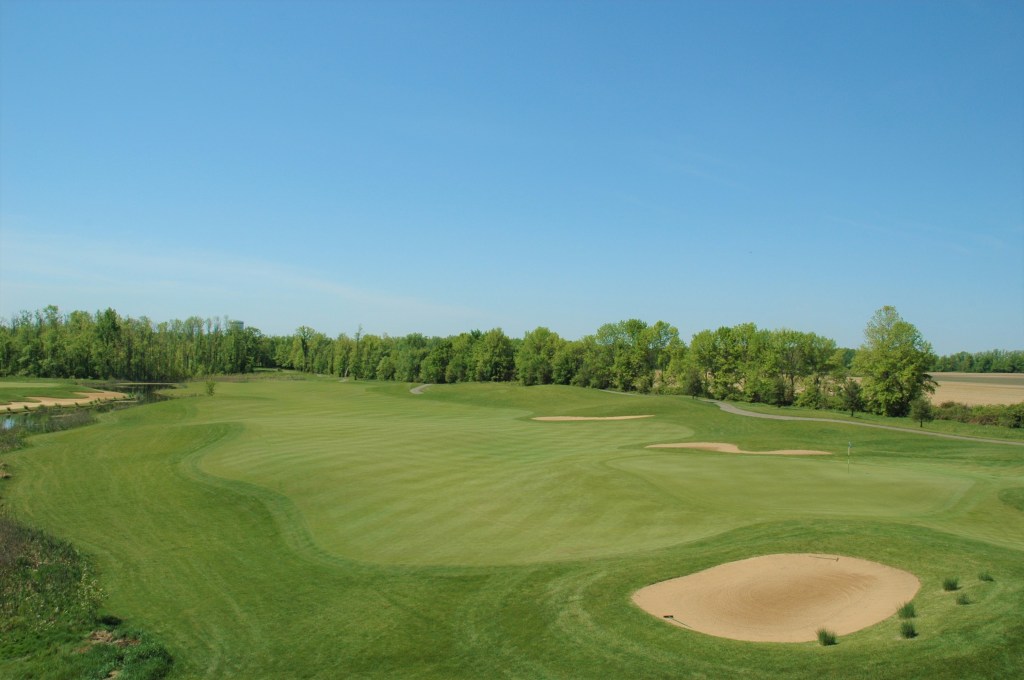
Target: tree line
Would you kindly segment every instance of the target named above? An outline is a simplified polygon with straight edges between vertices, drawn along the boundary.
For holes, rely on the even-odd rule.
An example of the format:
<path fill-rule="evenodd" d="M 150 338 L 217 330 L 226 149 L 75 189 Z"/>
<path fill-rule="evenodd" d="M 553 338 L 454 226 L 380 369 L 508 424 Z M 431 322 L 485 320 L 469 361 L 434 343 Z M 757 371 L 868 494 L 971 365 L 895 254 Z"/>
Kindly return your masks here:
<path fill-rule="evenodd" d="M 267 358 L 273 342 L 256 330 L 228 320 L 191 318 L 155 323 L 146 318 L 123 317 L 111 308 L 92 314 L 82 311 L 63 314 L 53 305 L 40 310 L 20 313 L 8 322 L 0 322 L 0 375 L 10 375 L 80 379 L 113 379 L 146 382 L 178 381 L 206 374 L 244 373 L 269 364 Z"/>
<path fill-rule="evenodd" d="M 525 385 L 558 384 L 646 393 L 670 393 L 771 404 L 871 411 L 887 415 L 907 415 L 912 402 L 931 390 L 930 371 L 937 359 L 916 328 L 890 307 L 881 308 L 867 324 L 864 344 L 857 350 L 838 347 L 834 340 L 809 332 L 762 329 L 751 323 L 700 331 L 686 344 L 675 327 L 661 320 L 651 325 L 635 318 L 603 325 L 594 333 L 572 341 L 543 326 L 516 338 L 507 336 L 500 328 L 470 331 L 447 337 L 428 337 L 418 333 L 397 337 L 358 332 L 331 337 L 304 325 L 288 336 L 270 336 L 231 319 L 190 319 L 156 323 L 146 318 L 123 317 L 115 311 L 61 313 L 56 306 L 21 314 L 0 324 L 0 375 L 143 381 L 178 381 L 203 376 L 279 368 L 359 380 L 443 383 L 482 381 L 517 381 Z"/>
<path fill-rule="evenodd" d="M 1011 351 L 995 349 L 976 353 L 959 352 L 955 354 L 937 357 L 932 370 L 942 372 L 1002 373 L 1024 373 L 1024 351 L 1017 350 Z"/>

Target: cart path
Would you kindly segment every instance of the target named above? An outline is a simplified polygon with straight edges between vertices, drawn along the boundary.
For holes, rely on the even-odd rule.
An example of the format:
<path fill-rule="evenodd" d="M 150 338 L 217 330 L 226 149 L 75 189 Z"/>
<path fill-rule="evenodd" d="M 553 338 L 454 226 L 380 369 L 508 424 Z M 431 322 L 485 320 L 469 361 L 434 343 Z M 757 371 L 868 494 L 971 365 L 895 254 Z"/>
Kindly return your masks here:
<path fill-rule="evenodd" d="M 823 422 L 849 425 L 931 436 L 949 439 L 983 443 L 1005 444 L 1015 446 L 1024 446 L 1024 441 L 1020 441 L 974 437 L 942 433 L 921 429 L 916 429 L 828 418 L 817 418 L 758 413 L 744 410 L 732 403 L 714 400 L 704 400 L 717 405 L 724 412 L 742 416 L 775 420 L 817 422 Z"/>

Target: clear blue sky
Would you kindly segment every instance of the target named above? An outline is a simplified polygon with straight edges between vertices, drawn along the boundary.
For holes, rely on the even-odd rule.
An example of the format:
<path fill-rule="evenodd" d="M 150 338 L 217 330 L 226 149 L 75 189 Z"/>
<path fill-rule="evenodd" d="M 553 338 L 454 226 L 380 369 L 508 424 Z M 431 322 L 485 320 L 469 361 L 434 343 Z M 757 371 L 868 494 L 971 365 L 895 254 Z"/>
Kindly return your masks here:
<path fill-rule="evenodd" d="M 91 2 L 0 1 L 0 317 L 55 304 L 65 311 L 106 309 L 157 320 L 226 315 L 278 335 L 304 324 L 325 332 L 445 335 L 500 326 L 512 336 L 541 325 L 575 339 L 605 323 L 633 317 L 677 325 L 684 339 L 703 329 L 739 323 L 811 331 L 857 347 L 873 311 L 888 303 L 919 328 L 938 353 L 1024 348 L 1024 2 L 709 2 Z"/>

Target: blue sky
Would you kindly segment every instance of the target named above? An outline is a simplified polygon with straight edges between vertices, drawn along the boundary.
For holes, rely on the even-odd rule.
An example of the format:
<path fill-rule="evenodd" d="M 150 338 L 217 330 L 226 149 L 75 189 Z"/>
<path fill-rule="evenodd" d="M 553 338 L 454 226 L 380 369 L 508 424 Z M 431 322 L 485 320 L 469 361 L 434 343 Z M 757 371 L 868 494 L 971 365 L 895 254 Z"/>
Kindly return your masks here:
<path fill-rule="evenodd" d="M 161 320 L 228 315 L 276 335 L 306 324 L 326 333 L 450 334 L 499 326 L 513 336 L 542 324 L 571 339 L 593 332 L 603 323 L 632 317 L 670 322 L 687 338 L 699 330 L 751 321 L 762 327 L 808 330 L 856 347 L 874 310 L 892 304 L 942 353 L 1024 347 L 1024 4 L 1017 2 L 277 2 L 57 2 L 0 0 L 0 317 L 56 303 L 62 310 L 115 308 L 122 314 Z"/>

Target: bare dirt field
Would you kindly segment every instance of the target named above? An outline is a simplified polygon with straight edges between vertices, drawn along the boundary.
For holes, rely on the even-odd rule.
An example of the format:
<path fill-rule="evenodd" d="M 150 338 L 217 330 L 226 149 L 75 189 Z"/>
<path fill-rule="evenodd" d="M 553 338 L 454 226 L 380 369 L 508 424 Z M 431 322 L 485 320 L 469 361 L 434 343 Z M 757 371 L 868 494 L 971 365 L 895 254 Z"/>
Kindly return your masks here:
<path fill-rule="evenodd" d="M 793 449 L 762 451 L 753 451 L 743 450 L 734 444 L 714 442 L 686 442 L 648 445 L 647 448 L 690 449 L 694 449 L 726 453 L 760 455 L 833 455 L 829 452 L 818 450 L 809 450 Z"/>
<path fill-rule="evenodd" d="M 1005 374 L 959 373 L 932 373 L 932 377 L 938 384 L 935 392 L 931 397 L 931 401 L 935 404 L 951 401 L 972 406 L 999 404 L 1006 405 L 1024 402 L 1024 374 L 1014 373 Z"/>
<path fill-rule="evenodd" d="M 724 564 L 693 574 L 653 584 L 633 593 L 633 602 L 652 615 L 678 626 L 715 636 L 748 641 L 777 642 L 804 642 L 816 640 L 818 629 L 825 628 L 839 635 L 855 632 L 892 616 L 902 604 L 911 600 L 920 588 L 920 581 L 913 574 L 878 563 L 851 557 L 805 553 L 766 555 Z"/>

